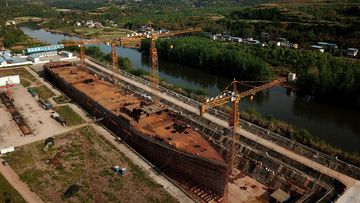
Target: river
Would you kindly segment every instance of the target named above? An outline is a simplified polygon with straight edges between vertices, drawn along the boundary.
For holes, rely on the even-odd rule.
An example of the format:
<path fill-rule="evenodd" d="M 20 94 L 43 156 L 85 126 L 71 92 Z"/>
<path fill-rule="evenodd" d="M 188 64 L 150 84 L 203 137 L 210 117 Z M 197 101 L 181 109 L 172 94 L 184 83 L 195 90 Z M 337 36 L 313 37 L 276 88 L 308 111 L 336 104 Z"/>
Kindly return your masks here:
<path fill-rule="evenodd" d="M 349 109 L 344 107 L 334 106 L 313 101 L 307 101 L 303 98 L 290 93 L 284 87 L 276 87 L 257 94 L 252 101 L 246 98 L 240 101 L 240 109 L 243 111 L 249 108 L 253 108 L 258 112 L 265 116 L 271 116 L 277 119 L 282 120 L 299 128 L 306 128 L 311 134 L 319 137 L 332 145 L 348 151 L 355 151 L 360 153 L 360 111 Z M 197 70 L 193 68 L 175 63 L 162 60 L 159 60 L 159 68 L 160 78 L 177 85 L 194 89 L 205 89 L 210 96 L 215 96 L 227 86 L 231 83 L 232 79 L 218 76 L 207 72 Z M 62 34 L 57 34 L 48 32 L 42 29 L 37 29 L 33 26 L 29 25 L 23 25 L 19 27 L 25 34 L 36 39 L 52 44 L 56 44 L 65 39 L 72 39 L 79 40 L 75 37 L 69 37 Z M 119 56 L 129 58 L 134 68 L 138 68 L 149 71 L 148 58 L 136 50 L 127 48 L 117 47 L 117 52 Z M 104 44 L 105 45 L 97 45 L 106 53 L 110 53 L 111 47 Z"/>

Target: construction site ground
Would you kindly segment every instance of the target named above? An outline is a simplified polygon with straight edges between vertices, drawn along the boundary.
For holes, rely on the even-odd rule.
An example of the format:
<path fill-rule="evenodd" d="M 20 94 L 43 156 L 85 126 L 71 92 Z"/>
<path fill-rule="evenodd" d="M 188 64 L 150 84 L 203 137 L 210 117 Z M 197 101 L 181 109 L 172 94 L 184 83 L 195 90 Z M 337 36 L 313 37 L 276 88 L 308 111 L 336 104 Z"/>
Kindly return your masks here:
<path fill-rule="evenodd" d="M 78 133 L 77 129 L 89 124 L 81 122 L 76 125 L 69 127 L 63 127 L 53 119 L 50 116 L 51 111 L 44 110 L 28 92 L 26 88 L 21 85 L 16 85 L 12 90 L 12 95 L 15 101 L 15 105 L 33 130 L 34 134 L 25 137 L 21 135 L 19 128 L 13 120 L 4 105 L 0 103 L 0 115 L 2 115 L 0 121 L 0 148 L 12 146 L 16 147 L 24 145 L 48 138 L 53 136 L 71 131 L 70 134 L 74 132 Z M 30 157 L 21 158 L 21 153 L 25 156 L 34 153 L 35 151 L 24 153 L 28 148 L 38 151 L 35 153 L 41 153 L 41 146 L 43 142 L 41 141 L 36 144 L 32 144 L 16 150 L 10 157 L 15 156 L 19 158 L 15 161 L 11 158 L 9 160 L 11 166 L 13 166 L 23 180 L 26 175 L 30 176 L 30 181 L 25 179 L 33 191 L 40 195 L 44 201 L 50 200 L 55 201 L 60 199 L 47 199 L 52 198 L 51 194 L 47 197 L 42 195 L 50 194 L 52 193 L 39 192 L 54 186 L 59 186 L 57 198 L 61 198 L 61 192 L 69 186 L 64 183 L 52 183 L 51 180 L 59 181 L 48 176 L 54 172 L 44 164 L 44 156 L 49 156 L 48 154 L 42 154 L 43 156 L 33 156 L 39 160 L 26 161 Z M 266 191 L 262 185 L 252 178 L 247 176 L 243 177 L 238 177 L 229 183 L 229 198 L 230 202 L 259 202 L 263 197 Z M 26 69 L 6 70 L 7 75 L 20 73 L 22 81 L 27 81 L 25 86 L 42 87 L 51 93 L 46 94 L 48 98 L 62 94 L 41 78 L 37 77 L 36 73 L 26 66 Z M 185 199 L 180 199 L 181 202 L 186 202 L 186 198 L 162 177 L 152 170 L 153 169 L 143 162 L 141 167 L 151 171 L 150 176 L 161 184 L 174 195 L 178 197 L 182 197 Z M 74 104 L 67 104 L 86 120 L 90 122 L 85 113 Z M 65 165 L 71 167 L 80 163 L 68 163 L 68 161 L 64 161 Z M 96 179 L 104 180 L 109 177 L 103 177 L 96 174 Z M 90 124 L 99 130 L 103 129 L 99 125 Z M 96 197 L 108 198 L 104 195 L 112 195 L 103 193 L 100 195 Z M 70 180 L 71 178 L 66 177 L 57 179 L 64 180 Z M 27 174 L 29 167 L 34 173 Z M 52 102 L 58 109 L 62 106 Z M 113 137 L 108 135 L 107 139 L 113 139 Z M 122 151 L 127 148 L 122 145 Z M 101 134 L 107 134 L 103 130 Z M 173 199 L 165 195 L 167 199 Z M 143 161 L 139 160 L 137 164 Z M 85 194 L 83 198 L 88 197 Z M 114 165 L 113 161 L 110 165 Z M 21 164 L 29 164 L 28 166 Z M 145 198 L 153 198 L 151 196 Z M 32 167 L 40 167 L 38 168 L 31 168 Z M 158 185 L 152 182 L 152 184 Z"/>
<path fill-rule="evenodd" d="M 36 78 L 23 68 L 2 68 L 0 71 L 0 77 L 6 76 L 19 75 L 20 75 L 21 80 L 21 84 L 25 87 L 27 87 L 31 85 L 32 84 L 37 81 Z"/>
<path fill-rule="evenodd" d="M 159 185 L 168 192 L 180 202 L 194 202 L 186 194 L 165 177 L 160 174 L 153 169 L 153 166 L 141 157 L 133 150 L 123 143 L 118 143 L 113 135 L 107 130 L 92 121 L 84 111 L 75 104 L 71 103 L 65 104 L 68 106 L 83 119 L 82 124 L 75 125 L 68 127 L 63 127 L 54 120 L 50 118 L 51 111 L 47 111 L 41 108 L 32 96 L 27 91 L 23 86 L 19 85 L 12 89 L 14 100 L 21 100 L 20 102 L 15 101 L 15 105 L 34 131 L 34 135 L 20 137 L 21 132 L 15 122 L 11 117 L 10 113 L 7 112 L 5 106 L 0 102 L 0 148 L 14 146 L 15 148 L 15 154 L 18 150 L 18 147 L 38 141 L 84 127 L 90 125 L 106 139 L 113 144 L 117 150 L 123 152 L 132 161 L 132 165 L 142 174 L 146 177 L 150 177 L 152 179 L 149 183 Z M 63 95 L 61 93 L 37 74 L 41 72 L 41 68 L 38 64 L 37 66 L 7 69 L 6 71 L 7 75 L 14 75 L 20 73 L 21 81 L 29 81 L 25 86 L 38 86 L 43 85 L 57 97 Z M 21 192 L 18 190 L 21 195 L 25 198 L 29 192 L 21 185 L 23 184 L 20 180 L 8 182 L 15 188 L 20 188 Z M 57 104 L 52 98 L 48 98 L 48 101 L 53 104 L 55 108 L 63 106 L 64 104 Z M 12 163 L 6 168 L 11 170 Z M 0 74 L 4 74 L 3 70 L 1 69 Z M 173 200 L 173 198 L 166 198 L 168 199 Z M 22 75 L 26 76 L 23 79 Z"/>
<path fill-rule="evenodd" d="M 111 144 L 100 135 L 90 125 L 55 137 L 54 144 L 46 153 L 44 149 L 45 145 L 43 140 L 32 144 L 18 148 L 15 152 L 4 157 L 31 189 L 40 196 L 43 201 L 48 202 L 152 202 L 176 202 L 176 200 L 163 189 L 162 186 L 152 181 L 145 172 L 131 162 L 125 155 L 121 153 Z M 66 199 L 63 195 L 68 188 L 75 184 L 81 187 L 73 197 Z M 115 174 L 112 168 L 117 165 L 126 168 L 126 173 L 124 176 Z"/>
<path fill-rule="evenodd" d="M 292 159 L 300 163 L 312 168 L 340 181 L 345 185 L 347 189 L 354 187 L 354 191 L 359 191 L 355 184 L 359 184 L 359 181 L 346 175 L 332 169 L 328 168 L 328 166 L 323 165 L 282 147 L 272 142 L 247 131 L 240 129 L 237 133 L 266 147 Z M 130 84 L 140 88 L 145 91 L 150 92 L 152 91 L 150 87 L 126 77 L 119 74 L 115 74 L 110 70 L 98 64 L 87 59 L 85 59 L 85 62 L 92 67 L 97 71 L 99 70 L 108 74 L 113 75 L 123 81 Z M 175 98 L 164 93 L 158 93 L 159 97 L 193 113 L 198 113 L 198 108 L 191 105 L 185 103 Z M 212 115 L 205 113 L 204 117 L 209 120 L 224 127 L 228 127 L 228 122 Z M 348 195 L 353 197 L 349 192 L 353 191 L 353 190 L 347 190 L 344 194 L 345 196 Z M 356 202 L 360 199 L 360 196 L 355 197 Z"/>
<path fill-rule="evenodd" d="M 229 191 L 229 203 L 259 203 L 263 202 L 265 203 L 270 201 L 270 194 L 267 189 L 267 187 L 262 184 L 254 179 L 244 174 L 237 170 L 236 170 L 230 178 L 228 187 Z"/>
<path fill-rule="evenodd" d="M 27 89 L 20 85 L 18 85 L 11 88 L 12 97 L 14 98 L 14 103 L 17 109 L 24 118 L 29 125 L 33 132 L 33 134 L 28 135 L 24 136 L 3 103 L 0 103 L 0 148 L 3 148 L 13 146 L 15 147 L 20 146 L 50 137 L 54 135 L 63 133 L 68 131 L 74 128 L 80 126 L 68 127 L 64 127 L 56 121 L 50 117 L 52 111 L 43 109 L 35 99 L 30 93 L 28 93 Z"/>

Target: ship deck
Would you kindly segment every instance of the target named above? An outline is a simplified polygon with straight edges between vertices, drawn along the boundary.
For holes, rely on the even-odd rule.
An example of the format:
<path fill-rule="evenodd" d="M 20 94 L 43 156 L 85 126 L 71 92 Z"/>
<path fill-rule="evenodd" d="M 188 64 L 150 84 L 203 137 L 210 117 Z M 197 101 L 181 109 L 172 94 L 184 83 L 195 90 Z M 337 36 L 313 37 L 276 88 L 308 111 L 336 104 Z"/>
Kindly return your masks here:
<path fill-rule="evenodd" d="M 150 136 L 180 150 L 181 151 L 209 159 L 224 162 L 222 157 L 200 133 L 193 129 L 188 125 L 174 118 L 173 113 L 166 110 L 165 106 L 151 104 L 146 102 L 130 93 L 115 87 L 112 83 L 102 80 L 87 70 L 74 66 L 52 68 L 51 71 L 53 72 L 80 91 L 114 114 L 130 120 L 130 124 L 137 130 L 141 132 L 145 135 Z M 137 121 L 123 111 L 124 108 L 129 111 L 136 109 L 141 109 L 143 114 Z"/>

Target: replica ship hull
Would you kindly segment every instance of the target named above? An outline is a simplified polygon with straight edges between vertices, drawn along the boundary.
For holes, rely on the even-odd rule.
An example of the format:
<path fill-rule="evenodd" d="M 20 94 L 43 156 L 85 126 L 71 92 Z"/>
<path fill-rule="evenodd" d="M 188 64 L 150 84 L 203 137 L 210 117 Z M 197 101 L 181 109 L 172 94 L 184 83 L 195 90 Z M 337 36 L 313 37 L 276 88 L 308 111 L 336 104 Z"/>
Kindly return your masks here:
<path fill-rule="evenodd" d="M 93 74 L 87 70 L 82 70 L 78 67 L 74 67 L 69 63 L 60 62 L 58 63 L 49 63 L 44 65 L 47 79 L 84 109 L 92 116 L 98 118 L 102 118 L 101 122 L 104 125 L 125 142 L 153 164 L 162 172 L 172 178 L 181 182 L 185 182 L 196 187 L 199 187 L 203 190 L 212 194 L 215 194 L 221 198 L 224 194 L 224 190 L 227 183 L 228 170 L 228 166 L 222 158 L 213 159 L 184 151 L 173 145 L 169 144 L 162 139 L 158 139 L 148 135 L 135 127 L 128 120 L 122 116 L 114 113 L 89 96 L 89 93 L 76 87 L 75 83 L 70 83 L 67 79 L 67 75 L 62 75 L 62 73 L 55 71 L 59 68 L 71 68 L 75 71 L 84 71 L 89 74 Z M 207 149 L 209 151 L 215 149 Z M 106 81 L 100 81 L 104 83 Z"/>

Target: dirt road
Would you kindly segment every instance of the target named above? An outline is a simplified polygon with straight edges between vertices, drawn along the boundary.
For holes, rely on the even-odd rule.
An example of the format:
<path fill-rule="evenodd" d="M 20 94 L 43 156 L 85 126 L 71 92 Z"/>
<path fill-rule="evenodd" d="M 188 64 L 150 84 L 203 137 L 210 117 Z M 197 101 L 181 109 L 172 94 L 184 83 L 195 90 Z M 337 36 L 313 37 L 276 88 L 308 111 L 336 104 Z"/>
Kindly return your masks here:
<path fill-rule="evenodd" d="M 9 166 L 5 166 L 2 164 L 0 164 L 0 172 L 14 189 L 21 195 L 26 202 L 33 203 L 41 203 L 43 202 L 38 195 L 33 192 L 29 189 L 28 185 L 21 181 L 20 178 L 16 172 Z M 0 162 L 4 161 L 2 160 L 4 159 L 0 159 Z"/>

